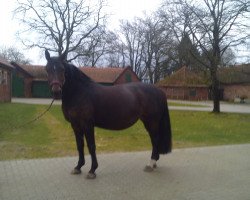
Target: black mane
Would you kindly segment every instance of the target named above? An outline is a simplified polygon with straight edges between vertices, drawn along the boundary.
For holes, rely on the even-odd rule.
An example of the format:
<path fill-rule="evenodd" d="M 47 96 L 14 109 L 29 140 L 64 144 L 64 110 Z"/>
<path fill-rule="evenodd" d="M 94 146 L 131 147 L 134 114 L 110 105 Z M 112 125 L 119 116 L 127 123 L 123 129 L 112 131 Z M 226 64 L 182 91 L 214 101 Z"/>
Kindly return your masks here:
<path fill-rule="evenodd" d="M 65 72 L 65 76 L 66 80 L 65 81 L 75 82 L 79 83 L 80 82 L 84 84 L 90 83 L 94 81 L 93 80 L 85 74 L 82 71 L 72 64 L 66 63 L 64 63 Z"/>
<path fill-rule="evenodd" d="M 66 104 L 70 103 L 71 101 L 81 93 L 87 93 L 85 92 L 92 90 L 86 88 L 90 88 L 91 85 L 93 85 L 94 81 L 81 71 L 75 66 L 71 64 L 65 63 L 64 62 L 65 76 L 65 82 L 63 86 L 62 95 L 62 101 Z"/>

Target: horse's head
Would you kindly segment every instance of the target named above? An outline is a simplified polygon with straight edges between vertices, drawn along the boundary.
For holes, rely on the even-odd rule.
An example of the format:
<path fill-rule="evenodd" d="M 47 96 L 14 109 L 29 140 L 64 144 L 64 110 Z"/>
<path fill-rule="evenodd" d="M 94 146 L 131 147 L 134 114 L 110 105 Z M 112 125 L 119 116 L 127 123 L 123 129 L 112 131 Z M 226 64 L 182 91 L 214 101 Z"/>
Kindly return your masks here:
<path fill-rule="evenodd" d="M 66 59 L 66 53 L 63 54 L 59 57 L 50 57 L 50 55 L 48 51 L 46 49 L 45 53 L 46 61 L 47 59 L 46 69 L 48 76 L 48 81 L 51 88 L 52 93 L 54 98 L 56 99 L 60 99 L 61 98 L 62 90 L 63 85 L 65 81 L 65 71 L 63 63 Z"/>

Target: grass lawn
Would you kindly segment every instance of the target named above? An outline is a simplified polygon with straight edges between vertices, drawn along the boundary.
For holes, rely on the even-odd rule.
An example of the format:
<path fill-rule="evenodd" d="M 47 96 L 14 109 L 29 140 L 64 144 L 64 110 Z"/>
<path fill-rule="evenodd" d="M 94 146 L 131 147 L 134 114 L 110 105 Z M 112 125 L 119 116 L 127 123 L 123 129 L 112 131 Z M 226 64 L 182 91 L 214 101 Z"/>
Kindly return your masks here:
<path fill-rule="evenodd" d="M 74 135 L 72 130 L 70 124 L 65 121 L 60 106 L 54 105 L 48 113 L 36 122 L 21 128 L 15 129 L 8 128 L 22 124 L 36 117 L 48 107 L 41 105 L 11 104 L 0 104 L 0 160 L 24 158 L 33 158 L 65 156 L 77 155 Z M 205 112 L 181 111 L 170 111 L 171 121 L 173 136 L 173 144 L 174 148 L 179 148 L 199 146 L 206 146 L 232 144 L 250 143 L 250 114 L 227 114 L 229 113 L 216 114 Z M 97 128 L 95 129 L 97 153 L 103 152 L 132 151 L 150 150 L 151 146 L 149 137 L 140 121 L 130 128 L 122 131 L 110 131 Z"/>

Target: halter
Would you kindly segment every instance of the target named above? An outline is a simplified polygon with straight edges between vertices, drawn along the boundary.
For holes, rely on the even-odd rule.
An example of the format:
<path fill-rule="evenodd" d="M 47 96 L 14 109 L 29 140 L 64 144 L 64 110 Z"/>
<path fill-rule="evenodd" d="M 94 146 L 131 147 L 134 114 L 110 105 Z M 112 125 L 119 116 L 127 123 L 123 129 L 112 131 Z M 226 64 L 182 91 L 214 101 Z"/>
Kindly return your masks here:
<path fill-rule="evenodd" d="M 62 86 L 60 82 L 58 81 L 53 81 L 49 84 L 51 85 L 49 86 L 58 85 L 61 87 Z"/>

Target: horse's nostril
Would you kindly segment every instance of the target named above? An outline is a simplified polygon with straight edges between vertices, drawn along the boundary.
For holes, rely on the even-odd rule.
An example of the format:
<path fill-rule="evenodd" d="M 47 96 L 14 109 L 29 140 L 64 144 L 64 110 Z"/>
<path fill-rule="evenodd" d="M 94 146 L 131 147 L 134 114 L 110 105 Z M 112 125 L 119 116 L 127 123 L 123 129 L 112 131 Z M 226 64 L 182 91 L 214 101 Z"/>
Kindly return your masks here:
<path fill-rule="evenodd" d="M 55 93 L 61 92 L 61 86 L 57 84 L 53 85 L 52 86 L 52 92 Z"/>
<path fill-rule="evenodd" d="M 52 84 L 51 86 L 52 94 L 55 99 L 61 99 L 62 91 L 61 85 L 59 84 Z"/>

